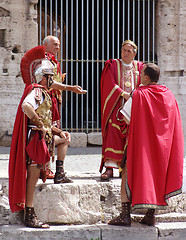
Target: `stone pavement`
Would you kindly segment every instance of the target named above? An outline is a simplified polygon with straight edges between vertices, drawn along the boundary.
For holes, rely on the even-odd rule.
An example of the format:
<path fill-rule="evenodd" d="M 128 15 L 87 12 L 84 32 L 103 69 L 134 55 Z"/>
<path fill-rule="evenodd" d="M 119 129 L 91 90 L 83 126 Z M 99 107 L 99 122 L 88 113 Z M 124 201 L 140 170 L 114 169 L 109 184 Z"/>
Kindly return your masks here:
<path fill-rule="evenodd" d="M 131 227 L 108 226 L 104 221 L 99 221 L 98 223 L 88 224 L 56 225 L 58 224 L 51 225 L 50 229 L 45 230 L 39 229 L 33 229 L 24 227 L 22 224 L 7 224 L 6 221 L 0 224 L 0 240 L 3 239 L 21 239 L 43 239 L 80 240 L 121 240 L 119 239 L 131 240 L 186 240 L 186 214 L 181 216 L 174 213 L 169 214 L 168 221 L 163 219 L 162 215 L 156 216 L 158 222 L 155 227 L 144 226 L 135 221 L 135 218 L 139 219 L 137 215 L 134 215 L 134 221 Z M 65 161 L 65 170 L 70 177 L 74 180 L 75 185 L 80 183 L 77 181 L 84 181 L 87 183 L 94 182 L 94 181 L 99 183 L 99 167 L 101 156 L 101 147 L 88 147 L 86 148 L 69 148 Z M 0 183 L 2 186 L 4 182 L 8 183 L 8 169 L 9 147 L 0 147 Z M 115 178 L 113 181 L 114 184 L 119 186 L 120 182 L 117 169 L 114 173 Z M 47 180 L 45 187 L 55 187 L 57 186 L 52 184 L 52 180 Z M 186 184 L 186 170 L 184 170 L 184 192 L 186 192 L 185 188 Z M 2 191 L 0 191 L 0 199 L 3 199 Z M 53 162 L 52 167 L 55 173 L 55 165 Z M 0 212 L 4 211 L 0 205 Z M 41 180 L 39 180 L 39 184 L 43 185 Z M 65 185 L 61 186 L 65 188 Z M 4 212 L 0 214 L 4 215 Z"/>

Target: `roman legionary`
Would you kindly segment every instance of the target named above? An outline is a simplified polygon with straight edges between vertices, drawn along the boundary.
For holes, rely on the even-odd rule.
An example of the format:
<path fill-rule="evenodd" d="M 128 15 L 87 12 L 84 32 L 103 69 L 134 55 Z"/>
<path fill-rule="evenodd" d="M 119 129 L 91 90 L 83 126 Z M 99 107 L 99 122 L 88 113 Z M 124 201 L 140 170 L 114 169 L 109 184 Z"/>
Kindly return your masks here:
<path fill-rule="evenodd" d="M 39 177 L 41 168 L 45 170 L 45 167 L 51 156 L 54 156 L 54 152 L 53 135 L 57 135 L 62 138 L 69 138 L 68 133 L 61 130 L 54 126 L 53 127 L 52 115 L 56 110 L 53 105 L 49 90 L 51 88 L 63 90 L 65 87 L 64 85 L 53 81 L 53 67 L 49 60 L 45 59 L 45 46 L 38 46 L 26 52 L 21 61 L 21 71 L 23 80 L 26 85 L 24 92 L 19 105 L 15 121 L 10 152 L 9 167 L 9 199 L 10 207 L 12 212 L 25 210 L 25 216 L 24 221 L 26 226 L 37 228 L 47 228 L 50 226 L 38 220 L 34 210 L 34 193 L 36 184 Z M 62 173 L 64 167 L 60 166 L 57 170 Z"/>

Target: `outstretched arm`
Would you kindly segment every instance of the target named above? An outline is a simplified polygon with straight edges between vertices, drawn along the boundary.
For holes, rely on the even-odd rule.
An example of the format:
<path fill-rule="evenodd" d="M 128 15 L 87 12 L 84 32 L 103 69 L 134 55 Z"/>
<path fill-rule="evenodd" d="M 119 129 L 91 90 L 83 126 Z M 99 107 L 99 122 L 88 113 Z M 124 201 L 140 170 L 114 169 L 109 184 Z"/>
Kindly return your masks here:
<path fill-rule="evenodd" d="M 53 83 L 51 87 L 56 90 L 72 91 L 72 92 L 80 94 L 86 94 L 87 91 L 83 90 L 82 87 L 81 87 L 77 85 L 67 85 L 54 81 L 53 82 Z"/>

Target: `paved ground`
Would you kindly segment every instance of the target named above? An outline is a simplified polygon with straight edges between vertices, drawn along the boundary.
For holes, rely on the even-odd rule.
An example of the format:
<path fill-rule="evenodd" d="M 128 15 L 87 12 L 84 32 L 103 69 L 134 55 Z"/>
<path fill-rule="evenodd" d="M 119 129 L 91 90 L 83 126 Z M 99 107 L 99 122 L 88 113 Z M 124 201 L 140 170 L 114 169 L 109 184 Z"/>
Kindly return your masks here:
<path fill-rule="evenodd" d="M 100 176 L 99 170 L 101 159 L 101 147 L 97 147 L 77 148 L 73 148 L 69 147 L 65 161 L 64 165 L 65 167 L 65 171 L 67 172 L 68 176 L 70 176 L 74 178 L 88 177 L 92 177 L 96 178 Z M 7 178 L 8 176 L 8 163 L 10 147 L 0 147 L 0 177 L 3 178 Z M 51 167 L 54 172 L 55 172 L 55 162 L 51 163 Z M 118 177 L 119 175 L 118 170 L 115 170 L 114 175 L 114 176 Z"/>
<path fill-rule="evenodd" d="M 77 148 L 73 148 L 69 147 L 65 161 L 65 172 L 66 170 L 68 176 L 75 178 L 99 178 L 100 176 L 99 170 L 101 159 L 101 147 L 95 147 Z M 10 148 L 8 147 L 0 147 L 0 178 L 8 178 L 8 164 L 9 154 Z M 183 191 L 186 192 L 186 158 L 185 156 L 184 167 L 184 174 Z M 114 169 L 114 176 L 118 178 L 119 174 L 118 170 Z M 55 162 L 51 163 L 51 167 L 54 172 L 55 172 Z"/>

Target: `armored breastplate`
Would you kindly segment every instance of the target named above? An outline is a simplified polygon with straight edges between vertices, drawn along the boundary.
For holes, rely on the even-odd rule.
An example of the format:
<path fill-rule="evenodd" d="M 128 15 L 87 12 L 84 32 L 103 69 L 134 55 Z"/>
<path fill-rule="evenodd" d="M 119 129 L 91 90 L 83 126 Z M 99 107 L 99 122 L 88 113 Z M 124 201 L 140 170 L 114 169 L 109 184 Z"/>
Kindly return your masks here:
<path fill-rule="evenodd" d="M 48 93 L 43 89 L 42 88 L 42 93 L 44 96 L 44 100 L 36 110 L 36 112 L 41 118 L 45 128 L 47 129 L 47 133 L 45 139 L 47 143 L 50 143 L 52 139 L 52 133 L 51 129 L 52 123 L 52 101 Z"/>
<path fill-rule="evenodd" d="M 53 74 L 53 79 L 56 81 L 61 83 L 61 81 L 62 83 L 61 76 L 60 72 L 57 73 L 57 64 L 53 62 L 54 67 L 53 70 L 54 76 Z"/>

